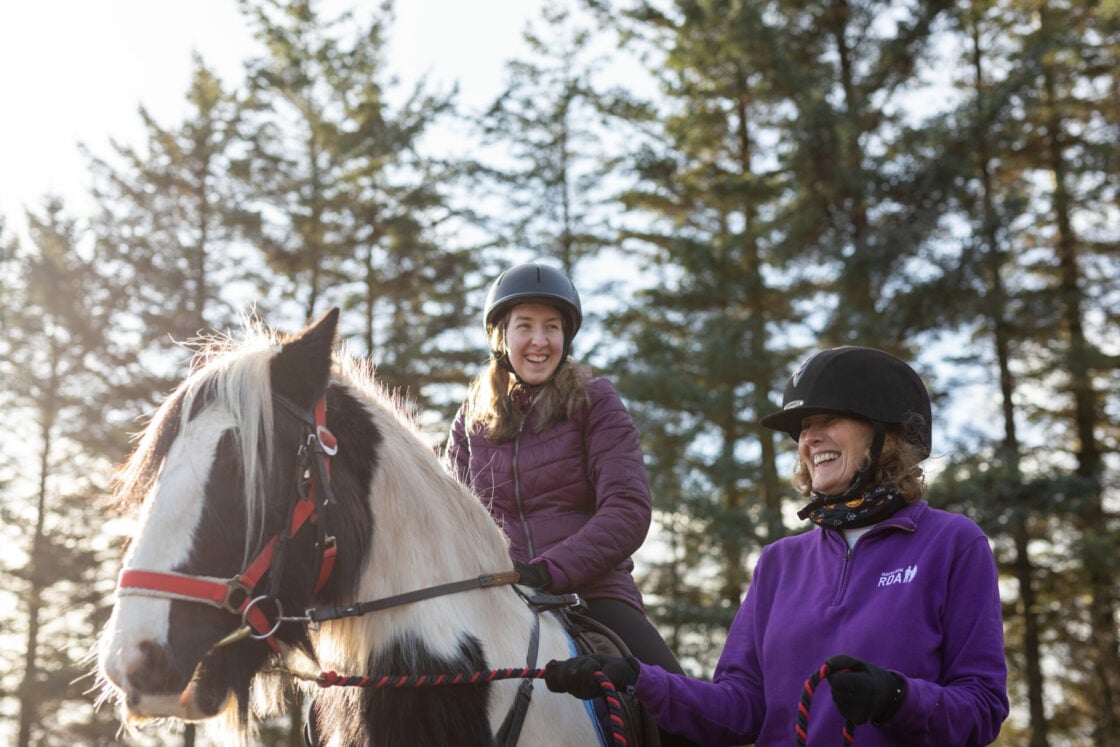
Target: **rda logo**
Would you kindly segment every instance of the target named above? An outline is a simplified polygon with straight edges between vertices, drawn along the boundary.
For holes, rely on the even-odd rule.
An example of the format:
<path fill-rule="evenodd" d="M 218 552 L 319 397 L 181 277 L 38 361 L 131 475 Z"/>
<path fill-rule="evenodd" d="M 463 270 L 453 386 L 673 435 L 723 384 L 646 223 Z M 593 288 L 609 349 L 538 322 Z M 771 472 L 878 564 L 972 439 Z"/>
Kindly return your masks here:
<path fill-rule="evenodd" d="M 878 583 L 878 587 L 883 587 L 898 584 L 907 584 L 914 580 L 917 573 L 917 565 L 905 567 L 888 572 L 882 573 Z"/>

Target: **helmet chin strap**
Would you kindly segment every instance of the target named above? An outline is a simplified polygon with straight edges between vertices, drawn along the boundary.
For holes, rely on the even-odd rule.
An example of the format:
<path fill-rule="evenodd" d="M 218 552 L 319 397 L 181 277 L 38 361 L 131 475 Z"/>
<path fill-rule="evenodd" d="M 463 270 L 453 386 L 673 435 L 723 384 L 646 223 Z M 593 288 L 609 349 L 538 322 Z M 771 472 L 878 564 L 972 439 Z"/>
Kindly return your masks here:
<path fill-rule="evenodd" d="M 498 366 L 513 374 L 516 379 L 520 382 L 520 378 L 510 362 L 509 359 L 508 353 L 504 352 L 492 351 L 492 354 Z"/>
<path fill-rule="evenodd" d="M 839 494 L 829 495 L 813 492 L 813 499 L 798 512 L 798 518 L 804 520 L 815 510 L 823 506 L 834 504 L 851 499 L 861 493 L 867 481 L 874 473 L 878 465 L 885 439 L 886 429 L 884 424 L 879 421 L 872 421 L 874 429 L 873 437 L 869 450 L 869 461 L 867 466 L 856 473 L 848 487 Z"/>

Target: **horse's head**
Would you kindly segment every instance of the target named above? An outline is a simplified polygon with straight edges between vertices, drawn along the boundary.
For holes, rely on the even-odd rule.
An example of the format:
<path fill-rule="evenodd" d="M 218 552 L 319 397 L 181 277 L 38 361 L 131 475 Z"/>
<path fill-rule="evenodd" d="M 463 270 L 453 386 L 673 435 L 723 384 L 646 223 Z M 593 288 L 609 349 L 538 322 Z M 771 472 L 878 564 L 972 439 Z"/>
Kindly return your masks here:
<path fill-rule="evenodd" d="M 263 332 L 238 345 L 211 345 L 191 374 L 161 407 L 122 473 L 118 497 L 140 504 L 140 524 L 126 555 L 116 604 L 101 643 L 100 669 L 130 720 L 167 716 L 190 720 L 209 718 L 234 706 L 244 723 L 250 683 L 271 654 L 287 646 L 308 647 L 307 634 L 303 625 L 277 623 L 281 615 L 298 615 L 307 607 L 316 587 L 326 542 L 315 506 L 330 485 L 311 478 L 325 465 L 314 452 L 331 437 L 316 438 L 315 408 L 327 395 L 338 314 L 336 309 L 297 336 L 285 340 Z"/>

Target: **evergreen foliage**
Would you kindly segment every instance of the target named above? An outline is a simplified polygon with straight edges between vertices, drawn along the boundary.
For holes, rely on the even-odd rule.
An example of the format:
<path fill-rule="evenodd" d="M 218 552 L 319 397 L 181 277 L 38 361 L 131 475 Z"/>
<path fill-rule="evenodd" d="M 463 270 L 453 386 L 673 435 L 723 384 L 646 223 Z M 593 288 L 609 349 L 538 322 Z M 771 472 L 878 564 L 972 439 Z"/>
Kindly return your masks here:
<path fill-rule="evenodd" d="M 428 131 L 452 110 L 451 96 L 427 92 L 421 82 L 398 106 L 390 103 L 387 88 L 390 75 L 381 57 L 392 18 L 390 3 L 382 4 L 368 21 L 347 13 L 335 19 L 324 18 L 316 3 L 296 2 L 240 2 L 266 54 L 247 62 L 248 94 L 242 142 L 245 154 L 236 171 L 245 191 L 244 208 L 255 216 L 243 238 L 262 251 L 272 279 L 271 306 L 294 300 L 306 321 L 334 304 L 346 309 L 352 347 L 377 361 L 380 377 L 390 387 L 405 391 L 423 409 L 453 414 L 455 403 L 443 385 L 460 383 L 473 352 L 462 345 L 464 281 L 477 264 L 468 245 L 438 242 L 440 224 L 454 219 L 446 195 L 461 167 L 424 155 L 419 147 Z"/>
<path fill-rule="evenodd" d="M 553 258 L 567 272 L 572 272 L 582 259 L 598 255 L 614 238 L 606 233 L 605 218 L 600 201 L 609 197 L 606 184 L 611 162 L 601 145 L 603 111 L 608 105 L 607 93 L 599 91 L 596 72 L 604 62 L 593 52 L 594 30 L 574 23 L 570 9 L 560 4 L 543 10 L 544 32 L 530 27 L 523 36 L 528 56 L 508 62 L 506 87 L 479 119 L 486 144 L 491 145 L 497 164 L 483 172 L 490 186 L 499 192 L 506 206 L 494 224 L 501 229 L 504 246 L 533 248 L 539 255 Z"/>
<path fill-rule="evenodd" d="M 0 445 L 0 540 L 13 550 L 1 559 L 0 740 L 23 744 L 114 744 L 115 715 L 90 709 L 87 654 L 111 604 L 122 529 L 99 506 L 131 433 L 184 371 L 182 343 L 199 333 L 237 327 L 246 313 L 290 329 L 334 304 L 344 308 L 343 336 L 418 413 L 437 444 L 485 350 L 479 320 L 481 295 L 498 268 L 540 257 L 574 274 L 588 311 L 580 352 L 616 382 L 641 430 L 655 500 L 656 527 L 638 561 L 650 612 L 691 673 L 708 677 L 762 546 L 803 528 L 793 514 L 802 501 L 788 485 L 793 443 L 756 424 L 778 405 L 787 375 L 810 349 L 848 343 L 875 345 L 913 360 L 935 395 L 930 502 L 970 515 L 988 531 L 1004 581 L 1004 614 L 1013 711 L 998 745 L 1108 744 L 1120 730 L 1120 590 L 1115 577 L 1120 431 L 1120 168 L 1120 16 L 1113 4 L 1084 2 L 787 0 L 587 0 L 548 6 L 527 29 L 500 95 L 480 112 L 460 112 L 454 93 L 431 91 L 423 81 L 401 92 L 385 52 L 394 22 L 392 2 L 331 17 L 313 0 L 237 0 L 258 44 L 241 80 L 224 81 L 197 58 L 181 122 L 159 123 L 142 107 L 143 143 L 88 149 L 95 212 L 86 226 L 52 198 L 28 218 L 29 242 L 17 242 L 0 215 L 0 406 L 20 432 Z M 265 723 L 261 744 L 300 744 L 298 703 L 290 720 Z M 126 743 L 193 743 L 193 729 L 153 729 Z M 454 122 L 476 141 L 436 155 L 434 143 Z"/>
<path fill-rule="evenodd" d="M 117 442 L 105 425 L 107 387 L 98 356 L 105 330 L 105 296 L 92 261 L 79 251 L 80 231 L 58 200 L 47 199 L 42 214 L 29 214 L 31 244 L 7 246 L 0 269 L 7 286 L 2 300 L 4 333 L 0 346 L 0 404 L 18 433 L 19 451 L 5 452 L 4 502 L 0 509 L 5 526 L 18 530 L 0 566 L 6 589 L 17 601 L 5 612 L 4 635 L 20 639 L 18 659 L 13 655 L 4 668 L 2 697 L 14 700 L 12 745 L 44 744 L 72 727 L 105 743 L 117 728 L 109 716 L 93 714 L 86 691 L 92 684 L 84 658 L 108 612 L 116 557 L 103 566 L 107 556 L 98 550 L 103 539 L 90 531 L 101 511 L 95 497 L 103 492 Z"/>

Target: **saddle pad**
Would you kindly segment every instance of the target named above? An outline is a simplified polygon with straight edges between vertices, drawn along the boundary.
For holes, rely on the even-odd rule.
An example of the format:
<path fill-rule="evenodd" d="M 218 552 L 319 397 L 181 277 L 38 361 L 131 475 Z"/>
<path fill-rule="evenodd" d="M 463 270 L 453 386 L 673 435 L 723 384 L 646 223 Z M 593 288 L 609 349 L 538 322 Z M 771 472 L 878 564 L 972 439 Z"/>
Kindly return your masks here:
<path fill-rule="evenodd" d="M 593 619 L 570 610 L 558 611 L 569 636 L 573 655 L 590 654 L 605 654 L 615 656 L 630 656 L 630 651 L 623 641 L 612 631 Z M 646 711 L 634 696 L 620 691 L 618 694 L 621 700 L 627 744 L 636 747 L 660 747 L 659 732 Z M 611 722 L 605 699 L 599 697 L 584 702 L 598 727 L 601 743 L 605 747 L 609 747 L 612 733 Z"/>

